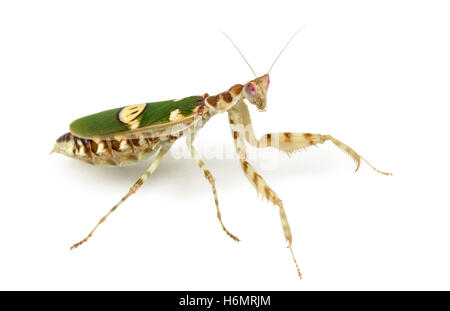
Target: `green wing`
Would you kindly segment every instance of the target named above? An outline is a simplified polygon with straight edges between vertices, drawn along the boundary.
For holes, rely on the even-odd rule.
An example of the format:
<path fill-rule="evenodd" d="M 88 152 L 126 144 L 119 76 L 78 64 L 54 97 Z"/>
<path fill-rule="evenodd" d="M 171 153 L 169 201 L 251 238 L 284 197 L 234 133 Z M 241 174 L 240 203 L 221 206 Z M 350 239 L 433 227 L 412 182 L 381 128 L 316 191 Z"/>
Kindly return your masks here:
<path fill-rule="evenodd" d="M 177 100 L 173 100 L 135 105 L 108 110 L 83 117 L 72 122 L 70 126 L 70 130 L 74 135 L 86 138 L 96 136 L 112 135 L 134 129 L 148 127 L 172 122 L 174 119 L 180 119 L 191 116 L 195 108 L 202 103 L 202 96 L 192 96 Z"/>

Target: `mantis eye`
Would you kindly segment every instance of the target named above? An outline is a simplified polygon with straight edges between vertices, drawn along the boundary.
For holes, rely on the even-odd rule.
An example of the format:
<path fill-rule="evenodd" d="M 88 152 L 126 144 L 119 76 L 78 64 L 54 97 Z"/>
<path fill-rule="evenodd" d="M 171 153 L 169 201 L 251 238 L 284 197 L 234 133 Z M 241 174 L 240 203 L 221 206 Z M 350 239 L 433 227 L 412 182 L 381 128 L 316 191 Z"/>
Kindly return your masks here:
<path fill-rule="evenodd" d="M 267 90 L 270 84 L 270 78 L 268 74 L 267 76 L 267 84 L 266 86 Z"/>
<path fill-rule="evenodd" d="M 245 89 L 247 93 L 248 93 L 252 95 L 256 95 L 256 90 L 255 86 L 251 83 L 248 83 Z"/>

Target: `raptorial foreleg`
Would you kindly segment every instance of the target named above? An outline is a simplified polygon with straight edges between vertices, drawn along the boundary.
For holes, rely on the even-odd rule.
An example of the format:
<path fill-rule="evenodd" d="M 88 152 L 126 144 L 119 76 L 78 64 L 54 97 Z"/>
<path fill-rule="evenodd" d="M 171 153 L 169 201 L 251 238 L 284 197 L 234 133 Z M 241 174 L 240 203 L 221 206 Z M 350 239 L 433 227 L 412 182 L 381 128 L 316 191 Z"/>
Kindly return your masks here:
<path fill-rule="evenodd" d="M 354 150 L 337 139 L 329 135 L 324 135 L 312 133 L 298 133 L 285 132 L 281 133 L 271 133 L 263 135 L 260 139 L 252 144 L 258 148 L 272 147 L 277 149 L 290 155 L 295 152 L 305 149 L 311 146 L 315 146 L 318 144 L 322 144 L 329 140 L 340 149 L 349 155 L 355 162 L 357 166 L 355 172 L 359 169 L 361 161 L 362 160 L 378 173 L 386 175 L 391 175 L 393 174 L 381 171 L 376 168 Z"/>
<path fill-rule="evenodd" d="M 247 105 L 243 102 L 240 102 L 228 112 L 230 126 L 234 137 L 239 133 L 251 146 L 259 148 L 272 147 L 288 154 L 289 155 L 297 151 L 305 149 L 308 147 L 324 143 L 328 140 L 345 152 L 354 160 L 357 166 L 356 172 L 359 168 L 361 160 L 365 161 L 367 164 L 377 172 L 386 175 L 393 175 L 390 173 L 383 172 L 377 169 L 350 147 L 340 141 L 329 135 L 325 135 L 309 133 L 294 133 L 290 132 L 274 133 L 269 133 L 264 135 L 258 140 L 255 135 Z"/>
<path fill-rule="evenodd" d="M 258 174 L 252 165 L 247 161 L 247 157 L 245 149 L 245 143 L 242 135 L 237 132 L 233 132 L 233 138 L 236 150 L 238 154 L 241 167 L 245 175 L 249 181 L 254 187 L 258 194 L 279 208 L 279 213 L 283 231 L 285 238 L 288 242 L 288 246 L 289 248 L 299 276 L 302 279 L 302 275 L 296 260 L 292 247 L 292 236 L 290 228 L 286 214 L 281 200 L 273 190 L 269 186 L 260 174 Z"/>

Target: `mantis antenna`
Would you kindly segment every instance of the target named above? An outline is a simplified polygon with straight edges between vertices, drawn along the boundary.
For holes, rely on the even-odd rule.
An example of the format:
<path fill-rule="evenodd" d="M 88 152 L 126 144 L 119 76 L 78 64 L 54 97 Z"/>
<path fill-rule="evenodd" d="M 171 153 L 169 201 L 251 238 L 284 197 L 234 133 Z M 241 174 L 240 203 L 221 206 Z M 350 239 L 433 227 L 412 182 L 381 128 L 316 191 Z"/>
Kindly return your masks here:
<path fill-rule="evenodd" d="M 237 46 L 233 41 L 225 32 L 221 30 L 221 31 L 233 45 L 240 54 L 249 67 L 250 69 L 253 73 L 256 78 L 257 76 L 255 72 L 251 66 Z"/>
<path fill-rule="evenodd" d="M 269 74 L 272 69 L 274 65 L 282 54 L 287 47 L 293 39 L 300 31 L 301 30 L 307 25 L 305 24 L 301 26 L 300 26 L 295 33 L 294 33 L 286 44 L 281 51 L 272 64 L 268 72 Z"/>

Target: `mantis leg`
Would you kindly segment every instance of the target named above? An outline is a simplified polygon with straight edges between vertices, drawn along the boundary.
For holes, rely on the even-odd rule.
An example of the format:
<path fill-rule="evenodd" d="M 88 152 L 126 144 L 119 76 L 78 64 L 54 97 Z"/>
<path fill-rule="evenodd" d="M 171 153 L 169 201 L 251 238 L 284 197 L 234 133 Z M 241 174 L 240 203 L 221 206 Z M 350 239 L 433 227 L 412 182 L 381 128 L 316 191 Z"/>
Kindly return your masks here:
<path fill-rule="evenodd" d="M 234 107 L 232 112 L 229 115 L 229 122 L 234 136 L 234 132 L 242 133 L 248 143 L 257 148 L 263 148 L 270 147 L 275 148 L 289 155 L 297 151 L 305 149 L 310 146 L 314 146 L 330 141 L 340 149 L 349 155 L 355 162 L 357 166 L 355 172 L 359 169 L 361 161 L 362 160 L 368 164 L 372 169 L 381 174 L 386 175 L 391 175 L 393 174 L 381 171 L 376 168 L 354 150 L 337 139 L 329 135 L 325 135 L 310 133 L 293 133 L 289 132 L 275 133 L 270 133 L 263 135 L 260 139 L 256 139 L 252 125 L 248 108 L 244 102 L 241 102 Z"/>
<path fill-rule="evenodd" d="M 232 131 L 236 151 L 237 151 L 242 170 L 249 181 L 260 195 L 267 200 L 279 208 L 279 212 L 281 223 L 285 238 L 288 242 L 288 245 L 299 276 L 302 279 L 302 275 L 296 260 L 292 247 L 292 236 L 286 213 L 285 212 L 282 201 L 270 187 L 260 174 L 258 174 L 252 165 L 247 161 L 247 157 L 245 149 L 245 145 L 244 134 L 236 131 Z M 230 120 L 233 118 L 233 111 L 228 111 Z"/>
<path fill-rule="evenodd" d="M 301 279 L 301 273 L 295 258 L 292 248 L 292 236 L 286 214 L 284 210 L 282 202 L 261 176 L 256 171 L 247 160 L 245 140 L 251 145 L 258 148 L 272 147 L 289 154 L 302 149 L 325 142 L 329 140 L 342 150 L 351 156 L 357 164 L 357 170 L 360 165 L 361 159 L 378 172 L 385 175 L 391 175 L 390 173 L 386 173 L 378 170 L 351 148 L 340 141 L 329 135 L 314 134 L 308 133 L 270 133 L 263 136 L 258 141 L 254 133 L 248 108 L 244 101 L 241 101 L 228 111 L 229 122 L 236 150 L 240 159 L 240 163 L 243 171 L 247 178 L 257 191 L 261 195 L 279 208 L 280 217 L 285 237 L 288 242 L 290 251 L 297 268 L 298 274 Z"/>
<path fill-rule="evenodd" d="M 298 133 L 284 132 L 282 133 L 269 133 L 264 135 L 256 142 L 255 147 L 259 148 L 272 147 L 277 149 L 290 155 L 295 152 L 306 148 L 312 146 L 325 143 L 326 141 L 330 141 L 340 149 L 349 155 L 356 163 L 356 168 L 355 172 L 359 169 L 361 161 L 362 160 L 368 164 L 372 169 L 381 174 L 386 175 L 393 175 L 390 173 L 381 171 L 376 168 L 354 150 L 347 145 L 329 135 L 324 135 L 312 133 Z"/>
<path fill-rule="evenodd" d="M 86 237 L 77 243 L 74 244 L 71 248 L 72 250 L 76 248 L 82 244 L 88 241 L 91 237 L 100 224 L 104 222 L 111 213 L 113 212 L 125 201 L 139 189 L 147 179 L 156 169 L 159 165 L 163 157 L 171 147 L 171 144 L 164 146 L 162 146 L 157 155 L 149 167 L 146 171 L 135 183 L 129 190 L 127 194 L 112 208 L 111 208 L 109 212 L 100 219 L 96 225 Z"/>
<path fill-rule="evenodd" d="M 249 181 L 254 187 L 259 194 L 260 194 L 267 200 L 279 208 L 279 214 L 284 235 L 289 244 L 288 246 L 290 250 L 293 260 L 296 266 L 299 277 L 302 278 L 302 275 L 296 260 L 292 247 L 292 235 L 286 214 L 281 200 L 273 190 L 269 186 L 265 180 L 263 179 L 261 175 L 257 173 L 253 166 L 245 159 L 240 159 L 241 168 Z"/>
<path fill-rule="evenodd" d="M 209 182 L 211 184 L 214 197 L 217 214 L 217 218 L 218 218 L 223 230 L 224 230 L 226 234 L 232 238 L 234 240 L 239 242 L 240 240 L 234 235 L 229 232 L 224 225 L 221 218 L 221 211 L 220 213 L 218 198 L 216 189 L 215 184 L 215 180 L 213 176 L 206 166 L 204 162 L 200 157 L 195 149 L 191 143 L 187 143 L 189 149 L 192 157 L 203 171 L 205 177 Z"/>

